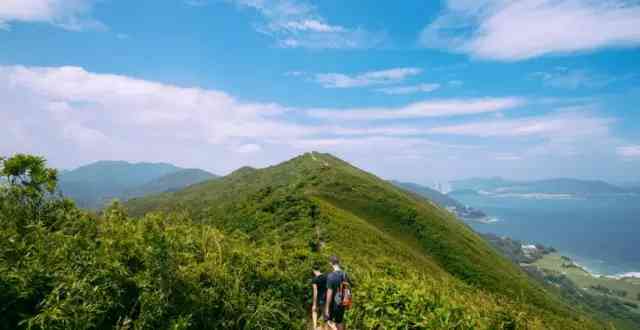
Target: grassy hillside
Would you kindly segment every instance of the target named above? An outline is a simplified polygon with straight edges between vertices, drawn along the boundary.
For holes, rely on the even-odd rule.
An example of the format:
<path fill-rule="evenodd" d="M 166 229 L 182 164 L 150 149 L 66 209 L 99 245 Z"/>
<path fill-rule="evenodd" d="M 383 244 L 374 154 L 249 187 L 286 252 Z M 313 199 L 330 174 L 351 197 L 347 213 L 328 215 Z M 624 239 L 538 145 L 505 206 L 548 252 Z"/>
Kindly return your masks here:
<path fill-rule="evenodd" d="M 358 290 L 363 306 L 351 313 L 350 318 L 364 329 L 394 315 L 416 327 L 422 315 L 430 319 L 434 311 L 429 309 L 432 299 L 447 301 L 446 314 L 460 322 L 468 316 L 470 323 L 480 328 L 498 327 L 495 322 L 502 322 L 501 328 L 511 324 L 520 328 L 602 328 L 531 281 L 514 265 L 500 256 L 469 228 L 445 211 L 421 198 L 403 191 L 380 179 L 327 154 L 309 153 L 279 165 L 260 170 L 244 168 L 224 178 L 195 185 L 181 191 L 131 200 L 126 207 L 134 216 L 142 216 L 150 211 L 180 213 L 199 223 L 210 224 L 226 232 L 243 232 L 253 243 L 287 247 L 288 254 L 296 251 L 317 263 L 332 252 L 343 256 L 345 263 L 361 286 Z M 374 283 L 382 282 L 397 292 L 395 303 L 376 296 Z M 291 204 L 305 204 L 307 220 L 297 223 L 299 209 Z M 397 304 L 409 298 L 418 310 L 405 310 Z M 287 246 L 291 240 L 298 243 Z M 389 306 L 389 312 L 382 307 Z"/>
<path fill-rule="evenodd" d="M 127 190 L 124 194 L 125 198 L 141 197 L 147 195 L 175 191 L 179 190 L 191 185 L 216 178 L 217 176 L 201 169 L 185 169 L 170 173 L 154 179 L 146 183 Z"/>

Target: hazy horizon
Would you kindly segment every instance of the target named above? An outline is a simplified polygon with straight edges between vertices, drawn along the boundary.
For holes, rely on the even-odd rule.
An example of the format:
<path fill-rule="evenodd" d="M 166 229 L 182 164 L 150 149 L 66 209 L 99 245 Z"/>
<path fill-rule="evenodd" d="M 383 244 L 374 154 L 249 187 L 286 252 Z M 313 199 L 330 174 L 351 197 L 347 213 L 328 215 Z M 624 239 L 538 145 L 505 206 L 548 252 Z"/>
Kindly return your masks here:
<path fill-rule="evenodd" d="M 485 179 L 502 179 L 512 181 L 520 181 L 524 182 L 533 181 L 561 179 L 573 179 L 591 181 L 602 181 L 610 184 L 623 186 L 626 184 L 640 184 L 640 182 L 633 178 L 629 178 L 611 181 L 600 178 L 557 177 L 546 177 L 523 179 L 514 178 L 498 175 L 488 176 L 479 176 L 457 177 L 447 179 L 439 178 L 427 178 L 422 181 L 403 180 L 392 177 L 383 177 L 384 180 L 412 183 L 429 186 L 440 183 L 452 182 L 458 180 Z M 225 176 L 241 168 L 250 165 L 243 165 L 224 173 L 217 173 L 205 168 L 187 167 L 172 163 L 163 161 L 140 161 L 132 160 L 110 159 L 101 159 L 78 165 L 80 166 L 68 168 L 53 167 L 63 171 L 71 171 L 100 162 L 125 162 L 132 165 L 141 164 L 153 164 L 158 165 L 163 164 L 176 166 L 183 169 L 201 169 L 216 175 Z M 275 166 L 292 158 L 289 158 L 275 163 L 254 168 L 260 169 L 271 166 Z M 305 153 L 293 156 L 296 157 L 301 156 Z M 318 152 L 316 151 L 308 151 L 311 152 Z"/>

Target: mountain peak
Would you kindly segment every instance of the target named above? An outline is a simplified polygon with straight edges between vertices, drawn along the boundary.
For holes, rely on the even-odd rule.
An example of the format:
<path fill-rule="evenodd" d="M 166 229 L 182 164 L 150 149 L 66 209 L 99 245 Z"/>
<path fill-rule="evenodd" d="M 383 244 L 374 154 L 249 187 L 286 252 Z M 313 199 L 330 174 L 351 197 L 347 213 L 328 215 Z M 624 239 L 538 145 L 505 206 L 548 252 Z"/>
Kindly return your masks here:
<path fill-rule="evenodd" d="M 328 153 L 323 153 L 315 151 L 310 151 L 312 152 L 306 152 L 295 157 L 287 161 L 286 161 L 282 163 L 293 162 L 318 162 L 327 161 L 327 162 L 333 159 L 338 159 L 338 158 Z"/>
<path fill-rule="evenodd" d="M 235 170 L 229 174 L 229 177 L 236 176 L 243 176 L 248 175 L 257 171 L 257 169 L 253 167 L 248 166 L 244 166 Z"/>

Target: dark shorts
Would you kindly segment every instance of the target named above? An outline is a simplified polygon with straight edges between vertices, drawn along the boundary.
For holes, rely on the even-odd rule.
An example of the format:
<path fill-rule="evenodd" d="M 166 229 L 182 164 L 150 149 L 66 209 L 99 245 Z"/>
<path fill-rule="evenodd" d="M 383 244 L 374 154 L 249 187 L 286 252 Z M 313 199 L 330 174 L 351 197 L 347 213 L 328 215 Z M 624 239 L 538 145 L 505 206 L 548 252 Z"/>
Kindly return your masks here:
<path fill-rule="evenodd" d="M 338 324 L 340 324 L 344 322 L 345 309 L 340 307 L 332 306 L 331 306 L 329 318 L 329 320 Z"/>

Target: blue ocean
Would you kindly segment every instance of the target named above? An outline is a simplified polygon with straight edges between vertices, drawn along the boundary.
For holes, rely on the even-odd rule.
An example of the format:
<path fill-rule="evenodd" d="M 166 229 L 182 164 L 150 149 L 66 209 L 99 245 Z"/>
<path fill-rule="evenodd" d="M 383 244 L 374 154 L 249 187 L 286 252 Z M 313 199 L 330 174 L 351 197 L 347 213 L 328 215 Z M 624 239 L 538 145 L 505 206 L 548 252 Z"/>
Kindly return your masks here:
<path fill-rule="evenodd" d="M 483 211 L 491 217 L 496 218 L 497 222 L 489 223 L 467 222 L 471 227 L 480 232 L 488 232 L 532 243 L 539 243 L 554 247 L 562 253 L 572 258 L 592 273 L 607 275 L 616 275 L 632 272 L 640 272 L 640 195 L 612 195 L 582 198 L 538 198 L 488 195 L 458 194 L 451 196 L 463 203 Z"/>

